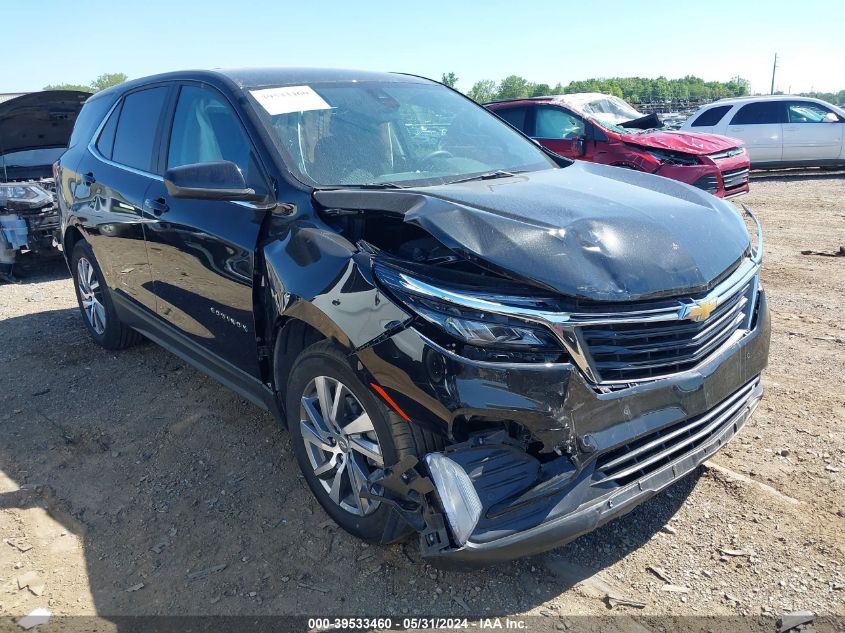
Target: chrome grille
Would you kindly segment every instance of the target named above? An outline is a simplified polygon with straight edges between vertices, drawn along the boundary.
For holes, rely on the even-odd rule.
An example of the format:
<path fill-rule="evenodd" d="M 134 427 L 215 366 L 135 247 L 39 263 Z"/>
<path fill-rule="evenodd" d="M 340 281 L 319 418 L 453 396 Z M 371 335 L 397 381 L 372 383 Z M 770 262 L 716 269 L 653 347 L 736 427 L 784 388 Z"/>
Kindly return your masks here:
<path fill-rule="evenodd" d="M 590 360 L 590 365 L 598 383 L 627 383 L 653 379 L 691 369 L 716 350 L 743 326 L 751 310 L 751 284 L 747 284 L 719 305 L 705 321 L 697 322 L 688 320 L 648 321 L 586 325 L 580 327 L 580 336 Z"/>
<path fill-rule="evenodd" d="M 724 188 L 728 190 L 745 185 L 749 179 L 749 169 L 746 167 L 737 169 L 724 171 L 722 175 L 723 179 Z"/>
<path fill-rule="evenodd" d="M 740 417 L 749 408 L 753 408 L 759 400 L 762 390 L 759 379 L 754 379 L 706 413 L 668 426 L 601 455 L 597 461 L 595 479 L 602 482 L 612 481 L 619 485 L 625 485 L 650 473 L 705 444 L 712 438 L 718 436 L 728 425 L 741 423 Z"/>

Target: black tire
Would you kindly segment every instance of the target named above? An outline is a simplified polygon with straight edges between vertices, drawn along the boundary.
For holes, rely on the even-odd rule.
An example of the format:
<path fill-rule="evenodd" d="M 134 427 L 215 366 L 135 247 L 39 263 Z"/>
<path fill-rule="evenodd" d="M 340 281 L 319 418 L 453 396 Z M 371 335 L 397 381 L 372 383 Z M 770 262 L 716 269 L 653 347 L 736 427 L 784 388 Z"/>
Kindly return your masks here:
<path fill-rule="evenodd" d="M 134 330 L 121 322 L 117 314 L 102 272 L 89 243 L 83 239 L 75 244 L 71 256 L 71 269 L 76 295 L 85 326 L 94 342 L 107 349 L 114 350 L 123 349 L 136 344 L 142 340 L 142 336 Z M 102 307 L 102 317 L 95 317 L 99 326 L 94 323 L 83 305 L 83 299 L 80 281 L 80 260 L 85 260 L 90 266 L 92 270 L 92 279 L 96 280 L 97 288 L 94 292 L 99 303 Z"/>
<path fill-rule="evenodd" d="M 412 530 L 399 516 L 396 510 L 383 502 L 370 514 L 361 517 L 345 509 L 333 501 L 314 471 L 308 455 L 301 426 L 302 412 L 302 399 L 307 389 L 317 377 L 324 376 L 341 382 L 355 397 L 368 415 L 380 445 L 384 465 L 390 466 L 406 455 L 421 457 L 428 452 L 442 448 L 444 444 L 443 439 L 404 420 L 387 406 L 366 386 L 357 377 L 349 365 L 344 354 L 329 341 L 322 341 L 312 345 L 302 352 L 295 362 L 289 377 L 286 393 L 286 411 L 293 449 L 304 477 L 316 498 L 330 516 L 346 531 L 368 542 L 384 544 L 394 542 L 407 536 Z"/>

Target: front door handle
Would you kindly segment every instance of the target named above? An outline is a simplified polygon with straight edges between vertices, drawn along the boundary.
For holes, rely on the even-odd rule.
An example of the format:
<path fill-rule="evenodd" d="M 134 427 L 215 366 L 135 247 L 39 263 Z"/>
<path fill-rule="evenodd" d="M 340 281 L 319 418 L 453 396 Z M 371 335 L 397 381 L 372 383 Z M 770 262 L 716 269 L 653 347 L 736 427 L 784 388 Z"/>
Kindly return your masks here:
<path fill-rule="evenodd" d="M 144 200 L 144 210 L 153 214 L 157 217 L 159 217 L 170 209 L 163 198 L 159 198 L 154 200 L 148 199 Z"/>

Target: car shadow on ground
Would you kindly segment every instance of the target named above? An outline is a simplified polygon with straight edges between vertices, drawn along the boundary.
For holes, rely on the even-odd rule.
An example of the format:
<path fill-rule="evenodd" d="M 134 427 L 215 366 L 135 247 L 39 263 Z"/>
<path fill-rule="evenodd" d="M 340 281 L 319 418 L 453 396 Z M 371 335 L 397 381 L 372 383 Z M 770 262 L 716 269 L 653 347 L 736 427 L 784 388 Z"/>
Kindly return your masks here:
<path fill-rule="evenodd" d="M 87 338 L 78 310 L 63 308 L 0 321 L 0 338 L 9 343 L 0 349 L 0 384 L 8 386 L 0 394 L 0 469 L 22 489 L 0 495 L 0 509 L 44 508 L 67 531 L 80 537 L 84 569 L 94 610 L 105 617 L 135 615 L 394 615 L 490 616 L 523 613 L 560 595 L 585 578 L 619 560 L 649 541 L 672 517 L 695 486 L 697 475 L 684 479 L 627 515 L 549 554 L 481 570 L 443 571 L 421 561 L 415 539 L 389 546 L 369 546 L 338 529 L 314 500 L 298 471 L 286 432 L 268 415 L 150 342 L 115 354 L 97 347 Z M 57 595 L 66 560 L 37 559 L 52 546 L 25 533 L 12 536 L 32 540 L 33 549 L 24 554 L 47 568 L 45 598 L 52 598 L 55 613 L 75 613 L 79 607 Z M 115 617 L 118 630 L 133 630 L 134 625 Z"/>
<path fill-rule="evenodd" d="M 14 272 L 21 284 L 30 284 L 57 280 L 71 277 L 62 254 L 57 251 L 44 254 L 26 253 L 17 257 Z"/>

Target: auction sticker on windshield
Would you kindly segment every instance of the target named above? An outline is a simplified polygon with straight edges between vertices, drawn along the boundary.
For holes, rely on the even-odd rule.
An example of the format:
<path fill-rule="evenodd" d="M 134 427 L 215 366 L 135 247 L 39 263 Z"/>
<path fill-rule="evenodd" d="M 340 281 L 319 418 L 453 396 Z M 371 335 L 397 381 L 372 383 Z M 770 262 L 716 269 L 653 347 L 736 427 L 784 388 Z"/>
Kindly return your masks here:
<path fill-rule="evenodd" d="M 295 112 L 331 109 L 330 105 L 308 85 L 301 86 L 290 86 L 257 90 L 251 90 L 250 93 L 270 115 L 277 115 Z"/>

